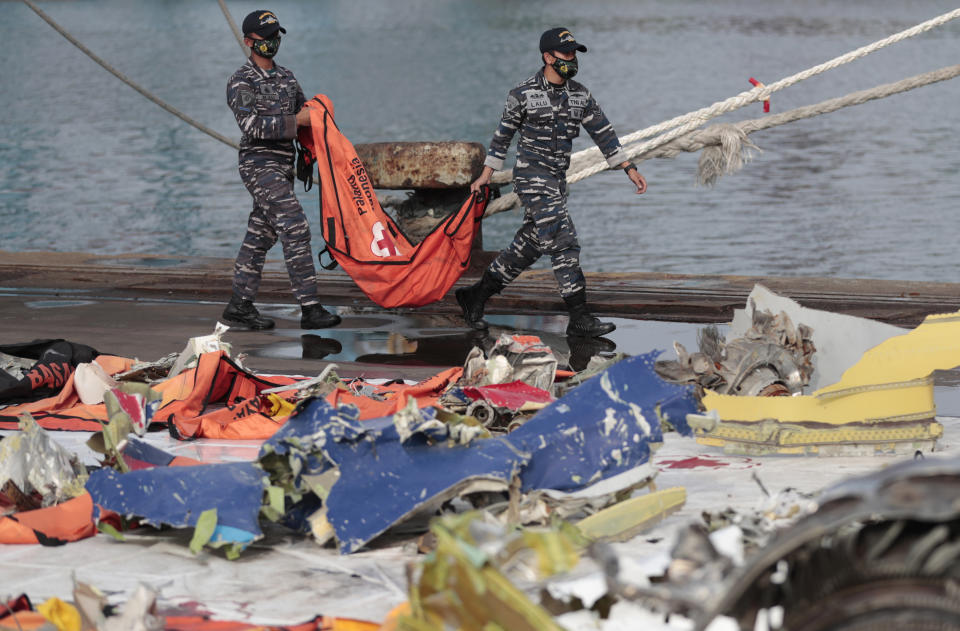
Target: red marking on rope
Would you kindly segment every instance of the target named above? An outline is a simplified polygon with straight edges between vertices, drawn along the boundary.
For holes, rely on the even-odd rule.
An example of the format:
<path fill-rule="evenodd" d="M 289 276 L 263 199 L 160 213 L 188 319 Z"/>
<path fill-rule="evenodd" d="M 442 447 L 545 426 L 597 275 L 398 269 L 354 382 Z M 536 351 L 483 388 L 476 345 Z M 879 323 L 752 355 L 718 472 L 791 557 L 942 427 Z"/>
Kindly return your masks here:
<path fill-rule="evenodd" d="M 756 87 L 766 87 L 763 83 L 752 77 L 750 77 L 749 82 Z M 763 109 L 764 113 L 769 113 L 770 109 L 770 102 L 769 98 L 763 101 Z"/>

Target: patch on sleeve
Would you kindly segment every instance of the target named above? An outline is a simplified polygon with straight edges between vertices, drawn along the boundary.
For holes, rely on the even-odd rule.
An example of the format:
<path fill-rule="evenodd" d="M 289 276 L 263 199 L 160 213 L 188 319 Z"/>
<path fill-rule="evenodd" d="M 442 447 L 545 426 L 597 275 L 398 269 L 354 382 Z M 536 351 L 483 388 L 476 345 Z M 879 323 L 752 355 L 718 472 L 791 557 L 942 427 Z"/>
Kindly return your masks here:
<path fill-rule="evenodd" d="M 252 106 L 255 100 L 255 94 L 249 87 L 242 87 L 238 89 L 238 103 L 241 108 L 248 109 Z"/>

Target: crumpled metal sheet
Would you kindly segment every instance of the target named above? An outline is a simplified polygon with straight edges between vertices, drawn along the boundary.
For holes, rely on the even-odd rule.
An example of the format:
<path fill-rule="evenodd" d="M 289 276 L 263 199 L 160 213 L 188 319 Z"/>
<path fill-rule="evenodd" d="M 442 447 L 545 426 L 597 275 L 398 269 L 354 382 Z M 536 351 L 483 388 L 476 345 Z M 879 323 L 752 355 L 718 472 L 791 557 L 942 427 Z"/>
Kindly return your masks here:
<path fill-rule="evenodd" d="M 303 475 L 319 475 L 331 468 L 322 451 L 323 446 L 328 440 L 342 435 L 341 425 L 355 422 L 359 412 L 354 405 L 342 405 L 336 408 L 320 397 L 311 399 L 270 438 L 262 444 L 257 458 L 258 466 L 270 474 L 272 482 L 292 493 L 306 493 L 310 487 L 303 482 Z"/>
<path fill-rule="evenodd" d="M 288 426 L 298 426 L 322 453 L 324 462 L 310 470 L 311 474 L 321 473 L 328 467 L 336 467 L 341 475 L 330 491 L 325 503 L 327 519 L 335 531 L 341 553 L 354 552 L 393 525 L 414 513 L 458 495 L 468 486 L 485 490 L 505 490 L 527 458 L 504 439 L 477 440 L 468 445 L 439 443 L 449 435 L 444 423 L 434 422 L 432 408 L 423 409 L 424 420 L 419 426 L 407 425 L 409 432 L 404 440 L 390 417 L 359 423 L 357 411 L 348 405 L 336 410 L 324 400 L 314 399 L 288 422 Z M 289 441 L 292 429 L 285 440 Z"/>
<path fill-rule="evenodd" d="M 143 383 L 121 383 L 116 387 L 106 391 L 103 398 L 109 422 L 100 431 L 93 434 L 86 443 L 89 448 L 106 455 L 105 464 L 112 466 L 116 465 L 121 471 L 128 471 L 131 467 L 126 463 L 128 456 L 121 454 L 133 435 L 143 436 L 153 416 L 161 403 L 162 395 Z M 145 464 L 131 468 L 145 468 Z"/>
<path fill-rule="evenodd" d="M 551 391 L 555 377 L 558 362 L 551 348 L 543 344 L 539 337 L 528 335 L 511 335 L 504 332 L 485 356 L 482 348 L 474 347 L 466 358 L 462 376 L 459 383 L 464 386 L 481 386 L 520 381 L 541 389 Z"/>
<path fill-rule="evenodd" d="M 35 362 L 27 358 L 23 358 L 8 354 L 0 351 L 0 391 L 11 385 L 15 384 L 24 377 Z"/>
<path fill-rule="evenodd" d="M 695 383 L 720 393 L 749 396 L 783 396 L 800 393 L 809 380 L 813 370 L 812 359 L 816 350 L 812 338 L 812 329 L 804 324 L 795 324 L 787 312 L 774 313 L 753 309 L 751 313 L 751 326 L 740 335 L 723 338 L 715 326 L 708 326 L 698 333 L 699 351 L 690 354 L 682 344 L 674 343 L 677 360 L 657 362 L 657 373 L 670 381 Z"/>
<path fill-rule="evenodd" d="M 75 454 L 70 453 L 51 439 L 48 433 L 44 430 L 28 415 L 23 415 L 19 423 L 20 431 L 4 438 L 0 443 L 0 487 L 11 481 L 25 496 L 37 491 L 42 497 L 41 506 L 45 507 L 54 505 L 83 493 L 83 487 L 87 474 L 85 467 L 80 463 Z"/>
<path fill-rule="evenodd" d="M 106 595 L 94 586 L 75 580 L 74 593 L 74 601 L 85 622 L 98 631 L 163 631 L 166 627 L 164 616 L 157 614 L 157 592 L 143 583 L 139 584 L 128 600 L 119 607 L 113 609 L 109 616 L 105 612 L 110 610 Z M 86 623 L 83 628 L 88 628 Z"/>
<path fill-rule="evenodd" d="M 196 366 L 200 356 L 205 353 L 224 351 L 229 357 L 232 349 L 231 345 L 221 340 L 222 335 L 231 327 L 217 321 L 214 332 L 208 335 L 195 337 L 189 339 L 184 349 L 175 361 L 168 374 L 168 378 L 175 376 L 188 369 Z"/>
<path fill-rule="evenodd" d="M 107 391 L 103 397 L 110 423 L 121 423 L 131 428 L 134 433 L 139 436 L 145 435 L 148 427 L 162 400 L 162 395 L 146 384 L 136 383 L 124 383 Z"/>
<path fill-rule="evenodd" d="M 177 467 L 159 467 L 122 473 L 106 468 L 93 472 L 86 485 L 96 505 L 127 517 L 138 517 L 142 522 L 156 526 L 167 525 L 180 528 L 195 526 L 201 513 L 210 509 L 217 509 L 217 525 L 211 540 L 213 544 L 232 543 L 243 545 L 262 537 L 258 519 L 265 486 L 263 472 L 252 463 L 243 462 Z"/>
<path fill-rule="evenodd" d="M 175 458 L 175 456 L 146 442 L 131 438 L 125 444 L 121 451 L 123 457 L 128 467 L 132 470 L 169 466 Z"/>
<path fill-rule="evenodd" d="M 442 404 L 453 410 L 462 409 L 466 415 L 474 418 L 485 427 L 495 430 L 507 430 L 523 422 L 514 420 L 518 414 L 533 414 L 556 399 L 551 392 L 530 385 L 522 381 L 515 381 L 506 383 L 481 386 L 454 387 L 443 395 Z M 462 399 L 463 405 L 458 404 Z"/>
<path fill-rule="evenodd" d="M 377 188 L 388 189 L 466 189 L 481 171 L 486 152 L 481 143 L 458 141 L 432 141 L 428 142 L 391 142 L 363 143 L 355 145 L 356 152 L 366 168 L 372 184 Z"/>
<path fill-rule="evenodd" d="M 525 424 L 507 437 L 516 448 L 531 452 L 531 460 L 521 473 L 522 490 L 545 489 L 573 491 L 625 472 L 649 460 L 652 443 L 662 443 L 661 419 L 667 421 L 683 435 L 693 435 L 685 416 L 697 412 L 698 405 L 693 386 L 668 383 L 655 374 L 654 365 L 660 350 L 625 359 L 612 365 L 539 412 Z"/>
<path fill-rule="evenodd" d="M 541 488 L 572 492 L 636 469 L 648 461 L 652 443 L 662 442 L 661 417 L 689 435 L 684 416 L 697 410 L 693 387 L 665 383 L 652 371 L 656 352 L 619 362 L 532 417 L 522 428 L 506 436 L 472 440 L 468 445 L 456 440 L 452 427 L 436 419 L 433 408 L 420 409 L 420 419 L 406 418 L 402 424 L 389 417 L 358 423 L 356 410 L 349 405 L 336 409 L 321 399 L 310 400 L 263 448 L 261 461 L 274 477 L 288 477 L 298 489 L 306 491 L 301 478 L 334 469 L 340 472 L 325 501 L 326 518 L 334 529 L 342 553 L 351 553 L 408 516 L 470 490 L 504 490 L 517 475 L 524 491 Z"/>
<path fill-rule="evenodd" d="M 796 323 L 802 323 L 811 329 L 810 340 L 817 350 L 810 358 L 813 370 L 809 380 L 808 391 L 814 391 L 838 381 L 846 370 L 858 361 L 865 352 L 889 338 L 907 333 L 906 329 L 866 318 L 836 313 L 805 307 L 790 298 L 776 294 L 758 283 L 749 295 L 744 309 L 735 309 L 728 336 L 732 338 L 744 336 L 753 325 L 754 314 L 757 310 L 786 314 Z"/>
<path fill-rule="evenodd" d="M 531 531 L 506 528 L 501 524 L 486 522 L 483 515 L 468 514 L 435 520 L 430 526 L 437 543 L 436 552 L 423 558 L 418 572 L 410 574 L 410 609 L 398 621 L 397 628 L 426 631 L 500 629 L 515 631 L 559 631 L 563 629 L 543 606 L 536 603 L 510 580 L 510 575 L 545 577 L 570 570 L 578 564 L 582 539 L 565 523 L 551 529 Z"/>
<path fill-rule="evenodd" d="M 484 400 L 495 406 L 507 409 L 514 412 L 526 409 L 532 409 L 552 402 L 554 398 L 551 393 L 545 390 L 531 386 L 521 381 L 516 381 L 507 383 L 476 387 L 463 387 L 464 394 L 472 400 Z"/>
<path fill-rule="evenodd" d="M 841 532 L 857 523 L 871 523 L 894 522 L 898 520 L 935 525 L 944 530 L 960 516 L 960 506 L 956 501 L 960 488 L 960 460 L 953 458 L 930 458 L 901 461 L 868 474 L 843 480 L 820 493 L 816 500 L 817 510 L 803 517 L 790 527 L 777 532 L 770 543 L 748 559 L 746 564 L 730 575 L 726 581 L 716 583 L 709 597 L 701 600 L 702 607 L 695 629 L 704 631 L 716 616 L 733 610 L 746 601 L 755 606 L 758 600 L 751 591 L 766 573 L 769 581 L 770 569 L 780 562 L 796 567 L 788 558 L 820 538 L 830 537 L 834 546 Z M 925 566 L 937 567 L 928 560 L 936 557 L 936 547 L 955 547 L 948 536 L 928 538 L 910 548 L 915 559 L 926 560 L 911 571 L 895 561 L 889 562 L 887 572 L 902 572 L 904 579 Z M 903 540 L 890 539 L 885 545 L 873 544 L 879 556 L 887 549 L 906 548 Z M 932 569 L 924 579 L 927 584 L 953 580 Z M 899 583 L 896 589 L 910 589 L 909 583 Z M 943 568 L 954 567 L 952 562 Z M 871 563 L 882 563 L 882 558 Z"/>
<path fill-rule="evenodd" d="M 905 334 L 888 338 L 864 353 L 858 361 L 847 369 L 839 381 L 806 395 L 787 397 L 739 397 L 706 392 L 702 404 L 716 415 L 713 423 L 706 424 L 698 438 L 701 442 L 747 453 L 837 453 L 912 452 L 931 447 L 943 433 L 943 427 L 935 420 L 936 412 L 932 374 L 936 369 L 947 370 L 960 365 L 960 312 L 927 316 L 919 326 Z"/>

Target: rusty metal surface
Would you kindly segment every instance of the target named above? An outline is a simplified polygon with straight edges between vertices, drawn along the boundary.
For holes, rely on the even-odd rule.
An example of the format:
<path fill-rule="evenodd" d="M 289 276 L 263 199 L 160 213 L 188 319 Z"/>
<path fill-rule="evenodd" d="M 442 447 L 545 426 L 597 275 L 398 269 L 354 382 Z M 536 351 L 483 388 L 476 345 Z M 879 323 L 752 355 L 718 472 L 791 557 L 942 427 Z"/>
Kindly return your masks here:
<path fill-rule="evenodd" d="M 396 142 L 357 144 L 355 148 L 368 173 L 375 188 L 388 189 L 405 189 L 420 188 L 435 189 L 467 187 L 480 174 L 485 156 L 485 148 L 479 143 L 445 141 L 441 142 Z"/>

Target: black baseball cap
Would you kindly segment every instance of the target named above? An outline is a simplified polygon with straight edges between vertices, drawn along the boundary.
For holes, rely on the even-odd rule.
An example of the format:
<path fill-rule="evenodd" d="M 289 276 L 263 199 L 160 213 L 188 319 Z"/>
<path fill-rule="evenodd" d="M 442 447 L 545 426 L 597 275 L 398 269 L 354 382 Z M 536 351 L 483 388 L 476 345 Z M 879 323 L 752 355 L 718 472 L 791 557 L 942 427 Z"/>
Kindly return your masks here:
<path fill-rule="evenodd" d="M 582 52 L 587 52 L 587 47 L 577 42 L 571 32 L 567 28 L 558 27 L 550 29 L 543 33 L 540 39 L 540 53 L 551 51 L 570 52 L 576 50 Z"/>
<path fill-rule="evenodd" d="M 244 18 L 242 26 L 243 35 L 256 34 L 265 38 L 279 31 L 285 34 L 286 30 L 280 26 L 278 19 L 273 12 L 266 10 L 257 10 L 250 13 Z"/>

